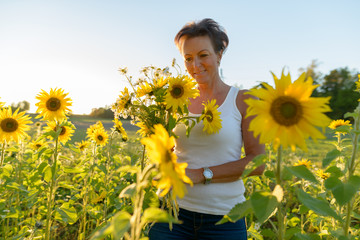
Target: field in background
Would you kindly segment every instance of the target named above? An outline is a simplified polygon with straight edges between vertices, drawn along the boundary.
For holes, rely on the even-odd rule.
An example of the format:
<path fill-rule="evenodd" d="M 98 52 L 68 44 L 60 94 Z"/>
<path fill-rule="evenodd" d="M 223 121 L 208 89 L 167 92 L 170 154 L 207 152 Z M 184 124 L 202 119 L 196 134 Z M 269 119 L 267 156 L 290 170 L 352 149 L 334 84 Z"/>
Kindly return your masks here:
<path fill-rule="evenodd" d="M 110 131 L 114 124 L 112 119 L 104 118 L 99 118 L 93 117 L 86 115 L 70 115 L 69 118 L 70 122 L 73 123 L 76 128 L 73 136 L 69 142 L 70 143 L 81 142 L 79 141 L 85 140 L 86 136 L 86 131 L 89 126 L 94 124 L 99 121 L 101 121 L 103 125 L 106 130 Z M 120 120 L 123 124 L 123 126 L 128 134 L 129 138 L 131 138 L 135 137 L 136 132 L 139 128 L 135 126 L 130 123 L 131 119 L 127 120 Z M 33 123 L 40 121 L 39 120 L 35 118 L 37 114 L 29 114 L 32 118 Z"/>

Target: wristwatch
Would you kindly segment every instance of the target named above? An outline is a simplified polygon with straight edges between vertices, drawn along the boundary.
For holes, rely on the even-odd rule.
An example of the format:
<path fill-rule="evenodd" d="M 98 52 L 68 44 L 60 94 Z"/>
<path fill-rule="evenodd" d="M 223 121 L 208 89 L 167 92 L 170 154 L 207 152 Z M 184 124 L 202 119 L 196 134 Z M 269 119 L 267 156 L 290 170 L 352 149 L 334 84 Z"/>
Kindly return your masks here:
<path fill-rule="evenodd" d="M 204 184 L 209 184 L 211 181 L 213 176 L 213 172 L 207 167 L 204 167 L 203 170 L 203 176 L 205 177 L 205 181 Z"/>

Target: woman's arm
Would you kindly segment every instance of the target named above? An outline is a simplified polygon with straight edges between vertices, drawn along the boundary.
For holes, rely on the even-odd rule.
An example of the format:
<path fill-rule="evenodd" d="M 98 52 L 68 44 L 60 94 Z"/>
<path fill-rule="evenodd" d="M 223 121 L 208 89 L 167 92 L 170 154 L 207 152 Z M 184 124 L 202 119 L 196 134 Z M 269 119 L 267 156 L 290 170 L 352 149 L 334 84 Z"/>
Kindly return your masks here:
<path fill-rule="evenodd" d="M 245 169 L 246 165 L 254 159 L 258 155 L 265 153 L 265 148 L 263 144 L 259 144 L 258 138 L 254 138 L 253 133 L 248 131 L 249 125 L 253 117 L 245 118 L 246 114 L 247 104 L 243 101 L 247 98 L 252 97 L 249 95 L 244 95 L 245 91 L 240 91 L 237 97 L 237 106 L 242 116 L 242 126 L 241 126 L 245 152 L 245 157 L 238 160 L 215 166 L 209 167 L 213 174 L 212 183 L 217 183 L 230 182 L 238 180 L 242 174 Z M 192 180 L 194 184 L 198 183 L 202 183 L 206 180 L 203 175 L 203 169 L 201 168 L 199 169 L 186 169 L 186 173 L 188 177 Z M 261 165 L 249 174 L 252 175 L 260 175 L 264 172 L 265 165 Z"/>

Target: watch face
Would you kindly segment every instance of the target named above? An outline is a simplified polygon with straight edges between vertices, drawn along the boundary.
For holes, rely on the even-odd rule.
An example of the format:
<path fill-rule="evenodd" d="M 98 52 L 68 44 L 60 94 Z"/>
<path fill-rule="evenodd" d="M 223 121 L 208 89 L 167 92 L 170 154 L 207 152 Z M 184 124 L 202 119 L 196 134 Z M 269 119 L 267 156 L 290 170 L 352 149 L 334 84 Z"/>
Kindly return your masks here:
<path fill-rule="evenodd" d="M 205 171 L 204 169 L 204 173 L 203 173 L 206 179 L 207 178 L 212 178 L 213 174 L 212 174 L 211 170 L 206 169 Z"/>

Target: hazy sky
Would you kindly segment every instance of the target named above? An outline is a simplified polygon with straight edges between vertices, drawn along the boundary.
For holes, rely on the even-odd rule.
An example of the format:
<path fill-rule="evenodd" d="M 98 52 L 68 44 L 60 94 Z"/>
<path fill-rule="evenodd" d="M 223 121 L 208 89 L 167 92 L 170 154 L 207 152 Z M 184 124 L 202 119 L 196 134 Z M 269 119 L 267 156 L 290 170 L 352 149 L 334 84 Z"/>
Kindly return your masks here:
<path fill-rule="evenodd" d="M 225 28 L 229 36 L 230 43 L 222 61 L 221 66 L 226 83 L 249 88 L 262 81 L 272 83 L 271 70 L 279 76 L 284 66 L 294 78 L 298 77 L 298 69 L 309 65 L 313 59 L 317 59 L 321 64 L 318 70 L 326 74 L 333 69 L 346 66 L 352 69 L 360 70 L 360 0 L 345 0 L 341 1 L 325 0 L 280 1 L 276 0 L 221 1 L 201 0 L 166 1 L 64 0 L 0 0 L 0 101 L 9 104 L 25 100 L 31 103 L 30 113 L 35 111 L 36 95 L 43 89 L 47 91 L 56 87 L 63 88 L 73 100 L 73 112 L 79 114 L 90 113 L 92 108 L 104 107 L 113 103 L 128 82 L 117 71 L 119 67 L 128 67 L 130 73 L 136 78 L 142 67 L 152 65 L 159 67 L 170 66 L 173 58 L 185 69 L 180 55 L 173 42 L 174 37 L 183 25 L 192 20 L 198 20 L 208 17 L 212 18 Z"/>

